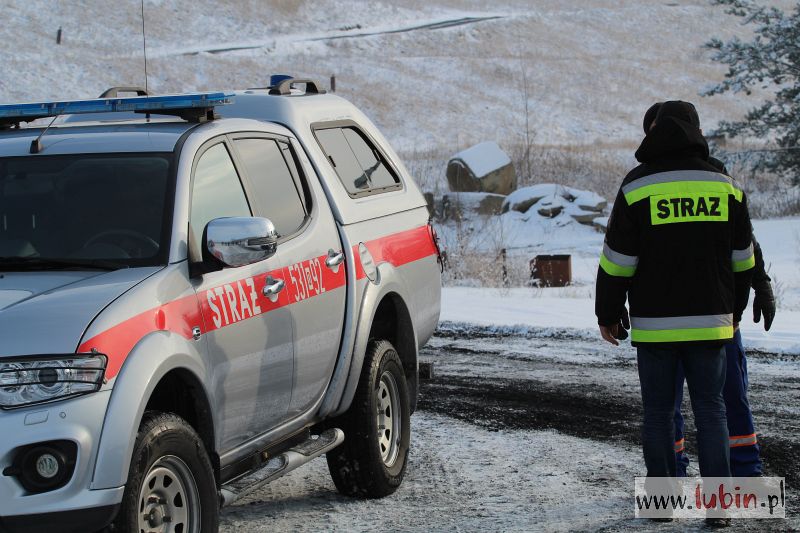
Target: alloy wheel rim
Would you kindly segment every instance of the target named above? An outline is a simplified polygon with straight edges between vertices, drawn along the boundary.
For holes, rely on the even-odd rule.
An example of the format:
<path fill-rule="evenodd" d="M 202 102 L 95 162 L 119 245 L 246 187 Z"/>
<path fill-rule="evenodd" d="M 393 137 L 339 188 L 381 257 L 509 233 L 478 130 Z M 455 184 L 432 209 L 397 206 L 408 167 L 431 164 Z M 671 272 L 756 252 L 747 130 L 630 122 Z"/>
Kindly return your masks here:
<path fill-rule="evenodd" d="M 185 462 L 176 456 L 164 456 L 153 464 L 144 479 L 140 492 L 138 504 L 138 533 L 199 533 L 201 511 L 199 493 L 194 477 Z"/>
<path fill-rule="evenodd" d="M 387 467 L 391 467 L 397 460 L 399 453 L 401 433 L 401 417 L 398 386 L 394 377 L 389 371 L 382 373 L 377 389 L 377 423 L 378 443 L 382 460 Z"/>

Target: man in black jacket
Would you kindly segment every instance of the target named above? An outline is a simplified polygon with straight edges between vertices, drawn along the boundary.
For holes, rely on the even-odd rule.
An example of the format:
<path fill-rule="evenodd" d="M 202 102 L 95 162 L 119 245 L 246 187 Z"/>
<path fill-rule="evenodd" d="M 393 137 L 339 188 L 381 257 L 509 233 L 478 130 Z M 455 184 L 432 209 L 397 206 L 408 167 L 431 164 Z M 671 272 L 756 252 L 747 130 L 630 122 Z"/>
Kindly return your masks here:
<path fill-rule="evenodd" d="M 692 400 L 698 434 L 700 471 L 703 477 L 730 477 L 728 435 L 722 392 L 726 373 L 725 344 L 731 341 L 746 305 L 755 261 L 746 196 L 736 182 L 709 163 L 709 147 L 702 134 L 694 105 L 684 102 L 664 102 L 658 112 L 655 126 L 649 131 L 635 155 L 642 164 L 632 170 L 624 180 L 613 209 L 598 272 L 596 296 L 596 312 L 602 337 L 615 345 L 622 336 L 626 297 L 629 301 L 632 343 L 636 348 L 644 411 L 642 438 L 648 477 L 675 477 L 676 469 L 674 450 L 674 420 L 675 384 L 679 363 L 683 367 Z"/>
<path fill-rule="evenodd" d="M 752 414 L 747 396 L 748 381 L 746 356 L 742 343 L 740 330 L 736 329 L 733 342 L 726 344 L 726 377 L 723 395 L 725 401 L 729 436 L 731 475 L 738 477 L 758 476 L 762 474 L 762 464 Z M 775 301 L 768 274 L 766 273 L 762 250 L 753 236 L 754 253 L 756 264 L 753 272 L 752 287 L 756 293 L 753 305 L 754 321 L 759 323 L 762 313 L 764 317 L 764 329 L 769 331 L 776 312 Z M 685 450 L 684 429 L 684 421 L 681 411 L 684 383 L 683 368 L 679 368 L 676 384 L 675 417 L 675 448 L 677 476 L 685 476 L 689 461 L 688 455 Z M 650 132 L 662 103 L 656 103 L 644 115 L 643 126 L 645 134 Z M 710 156 L 708 161 L 724 174 L 729 174 L 723 162 Z"/>

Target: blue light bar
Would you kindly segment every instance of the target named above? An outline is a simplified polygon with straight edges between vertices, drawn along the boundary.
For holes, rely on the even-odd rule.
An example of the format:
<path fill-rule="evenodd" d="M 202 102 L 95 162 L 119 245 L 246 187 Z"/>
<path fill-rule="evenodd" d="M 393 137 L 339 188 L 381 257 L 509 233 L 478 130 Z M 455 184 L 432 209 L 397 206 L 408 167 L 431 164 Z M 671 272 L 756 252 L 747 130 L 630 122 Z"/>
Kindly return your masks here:
<path fill-rule="evenodd" d="M 233 100 L 233 93 L 214 92 L 174 95 L 101 99 L 34 103 L 0 105 L 0 120 L 7 122 L 24 122 L 47 117 L 54 117 L 59 115 L 113 112 L 152 112 L 156 114 L 160 111 L 175 111 L 194 109 L 209 109 L 219 105 L 230 104 Z"/>

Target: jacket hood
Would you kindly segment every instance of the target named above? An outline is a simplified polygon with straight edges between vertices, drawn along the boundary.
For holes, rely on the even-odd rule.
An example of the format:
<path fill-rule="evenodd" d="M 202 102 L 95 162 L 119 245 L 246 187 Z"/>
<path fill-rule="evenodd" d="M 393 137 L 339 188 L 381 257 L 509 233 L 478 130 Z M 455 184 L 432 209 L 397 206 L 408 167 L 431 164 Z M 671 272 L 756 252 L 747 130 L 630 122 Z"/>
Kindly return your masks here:
<path fill-rule="evenodd" d="M 660 160 L 698 157 L 707 161 L 709 157 L 709 146 L 699 127 L 679 118 L 671 117 L 666 117 L 659 120 L 646 136 L 634 155 L 640 163 L 654 163 Z"/>
<path fill-rule="evenodd" d="M 74 353 L 87 327 L 103 309 L 128 290 L 160 269 L 160 267 L 122 269 L 110 272 L 89 272 L 55 271 L 0 274 L 0 356 Z"/>

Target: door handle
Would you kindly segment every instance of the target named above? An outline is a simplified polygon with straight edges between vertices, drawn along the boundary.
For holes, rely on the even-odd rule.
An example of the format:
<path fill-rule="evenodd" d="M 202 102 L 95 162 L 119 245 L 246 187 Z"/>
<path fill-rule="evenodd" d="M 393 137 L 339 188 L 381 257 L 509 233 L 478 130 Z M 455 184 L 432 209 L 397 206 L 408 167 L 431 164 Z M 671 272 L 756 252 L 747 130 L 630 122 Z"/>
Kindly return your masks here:
<path fill-rule="evenodd" d="M 276 279 L 269 275 L 266 280 L 265 286 L 263 290 L 263 294 L 267 297 L 273 302 L 277 301 L 279 293 L 285 288 L 285 281 L 282 279 Z"/>
<path fill-rule="evenodd" d="M 339 265 L 344 262 L 345 258 L 343 251 L 338 253 L 331 249 L 328 253 L 328 256 L 325 261 L 326 266 L 334 271 L 338 270 Z"/>

